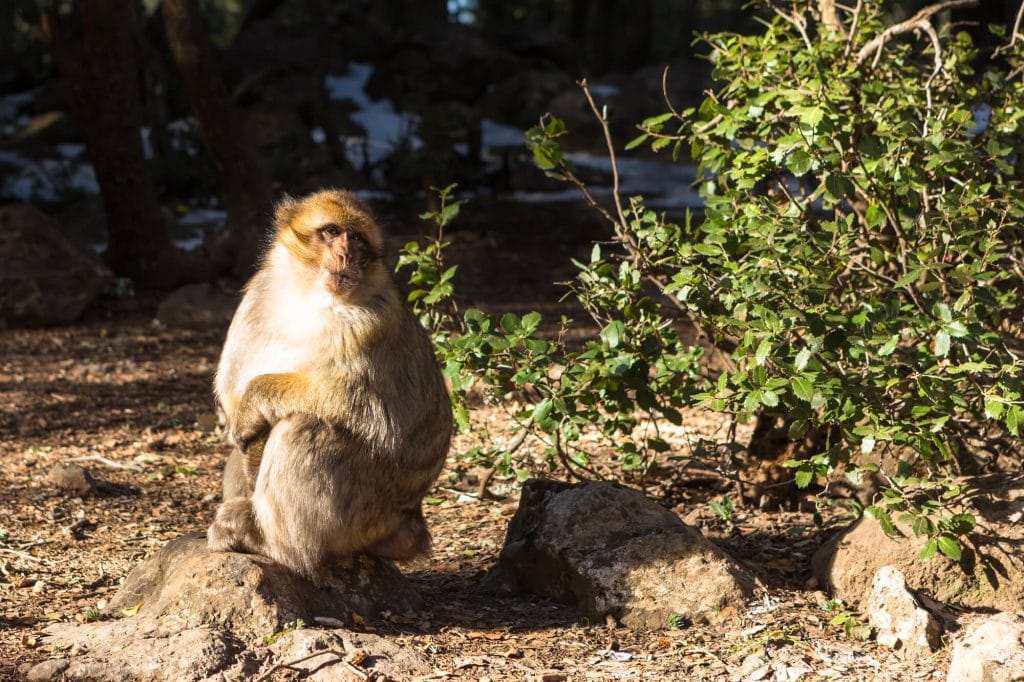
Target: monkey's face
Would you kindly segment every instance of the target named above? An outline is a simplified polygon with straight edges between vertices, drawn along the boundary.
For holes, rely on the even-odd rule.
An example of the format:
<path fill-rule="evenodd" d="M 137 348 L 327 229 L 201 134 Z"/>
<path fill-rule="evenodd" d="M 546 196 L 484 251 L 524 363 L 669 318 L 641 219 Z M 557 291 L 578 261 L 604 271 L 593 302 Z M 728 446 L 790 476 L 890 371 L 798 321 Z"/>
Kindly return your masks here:
<path fill-rule="evenodd" d="M 363 279 L 366 270 L 376 258 L 373 248 L 362 232 L 346 225 L 329 222 L 317 228 L 315 234 L 315 242 L 320 250 L 320 281 L 326 290 L 335 295 L 343 297 L 355 289 Z"/>
<path fill-rule="evenodd" d="M 316 286 L 339 298 L 349 298 L 372 275 L 383 269 L 382 263 L 383 237 L 368 209 L 355 197 L 343 191 L 323 191 L 299 201 L 287 199 L 278 206 L 276 216 L 279 240 L 298 263 L 313 276 Z"/>

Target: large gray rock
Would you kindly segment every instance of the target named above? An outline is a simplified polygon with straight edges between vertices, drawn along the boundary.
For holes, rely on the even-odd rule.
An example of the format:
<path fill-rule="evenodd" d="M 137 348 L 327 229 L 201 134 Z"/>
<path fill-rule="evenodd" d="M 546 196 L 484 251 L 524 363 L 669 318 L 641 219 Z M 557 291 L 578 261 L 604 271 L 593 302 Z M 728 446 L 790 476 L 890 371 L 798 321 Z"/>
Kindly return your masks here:
<path fill-rule="evenodd" d="M 713 622 L 725 606 L 743 607 L 752 594 L 753 580 L 743 569 L 695 529 L 683 523 L 677 515 L 645 497 L 640 491 L 606 483 L 571 484 L 533 479 L 524 485 L 519 508 L 509 525 L 506 541 L 496 566 L 485 579 L 485 586 L 495 590 L 532 592 L 578 606 L 588 617 L 598 619 L 611 615 L 630 627 L 664 627 L 674 615 L 693 622 Z"/>
<path fill-rule="evenodd" d="M 342 679 L 345 651 L 363 647 L 374 670 L 395 677 L 430 672 L 430 667 L 416 654 L 400 654 L 392 644 L 373 636 L 319 628 L 321 622 L 336 626 L 348 622 L 375 619 L 383 610 L 402 615 L 414 612 L 423 605 L 419 595 L 391 563 L 360 555 L 337 567 L 321 588 L 263 557 L 231 553 L 210 553 L 204 535 L 197 533 L 174 540 L 134 569 L 105 609 L 105 615 L 117 619 L 79 625 L 59 624 L 46 629 L 47 642 L 55 651 L 70 652 L 25 671 L 29 679 L 49 679 L 56 674 L 71 679 L 122 680 L 135 679 L 200 680 L 223 673 L 230 679 L 248 679 L 280 662 L 294 659 L 296 646 L 306 654 L 322 650 L 333 650 L 335 675 L 313 679 Z M 330 668 L 331 655 L 324 654 L 325 660 L 313 661 L 311 669 Z M 289 632 L 301 620 L 300 630 Z"/>
<path fill-rule="evenodd" d="M 167 296 L 158 305 L 156 319 L 165 326 L 174 329 L 226 329 L 230 322 L 238 302 L 236 298 L 207 283 L 184 285 Z"/>
<path fill-rule="evenodd" d="M 1018 550 L 1024 538 L 1024 476 L 999 474 L 971 480 L 972 490 L 967 505 L 957 511 L 973 512 L 979 525 L 962 544 L 962 558 L 959 563 L 939 554 L 924 562 L 917 558 L 924 540 L 914 535 L 909 526 L 896 521 L 899 536 L 888 537 L 874 519 L 863 518 L 825 544 L 815 555 L 812 562 L 813 572 L 820 585 L 845 602 L 862 606 L 872 579 L 882 566 L 893 566 L 904 575 L 909 588 L 942 603 L 975 608 L 993 608 L 1005 611 L 1024 611 L 1024 558 Z"/>
<path fill-rule="evenodd" d="M 905 658 L 918 658 L 929 655 L 941 647 L 942 625 L 935 615 L 928 611 L 908 589 L 902 573 L 889 566 L 884 566 L 876 573 L 868 596 L 865 610 L 869 622 L 877 631 L 876 640 L 881 644 L 895 650 Z"/>
<path fill-rule="evenodd" d="M 998 613 L 970 625 L 954 644 L 947 678 L 947 682 L 1018 682 L 1024 679 L 1024 613 Z"/>
<path fill-rule="evenodd" d="M 35 327 L 70 323 L 79 317 L 96 298 L 110 274 L 94 256 L 65 237 L 54 220 L 30 205 L 14 204 L 0 208 L 0 329 L 8 327 Z"/>

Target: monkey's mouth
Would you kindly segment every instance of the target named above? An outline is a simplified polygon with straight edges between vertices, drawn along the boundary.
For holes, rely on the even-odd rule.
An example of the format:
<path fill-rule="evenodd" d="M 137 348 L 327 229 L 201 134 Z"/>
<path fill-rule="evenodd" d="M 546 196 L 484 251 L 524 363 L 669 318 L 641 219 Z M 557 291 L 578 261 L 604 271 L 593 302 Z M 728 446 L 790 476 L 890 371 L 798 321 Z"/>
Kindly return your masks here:
<path fill-rule="evenodd" d="M 347 272 L 328 272 L 326 276 L 328 288 L 336 292 L 343 292 L 351 290 L 357 283 L 358 279 L 353 273 Z"/>

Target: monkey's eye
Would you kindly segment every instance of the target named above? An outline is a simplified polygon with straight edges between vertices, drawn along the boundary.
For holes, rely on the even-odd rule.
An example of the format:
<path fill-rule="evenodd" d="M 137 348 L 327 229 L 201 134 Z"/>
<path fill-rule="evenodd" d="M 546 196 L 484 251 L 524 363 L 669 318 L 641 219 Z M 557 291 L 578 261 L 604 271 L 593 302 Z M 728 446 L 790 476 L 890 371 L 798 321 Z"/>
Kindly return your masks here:
<path fill-rule="evenodd" d="M 320 236 L 326 239 L 333 239 L 339 236 L 342 231 L 338 225 L 332 224 L 328 224 L 318 229 Z"/>

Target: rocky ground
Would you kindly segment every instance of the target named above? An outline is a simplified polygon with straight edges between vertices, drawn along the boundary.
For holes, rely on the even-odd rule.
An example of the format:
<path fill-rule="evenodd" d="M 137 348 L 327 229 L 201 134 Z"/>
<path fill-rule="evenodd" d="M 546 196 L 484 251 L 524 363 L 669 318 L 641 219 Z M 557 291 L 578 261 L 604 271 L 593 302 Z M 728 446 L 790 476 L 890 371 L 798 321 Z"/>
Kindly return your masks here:
<path fill-rule="evenodd" d="M 223 332 L 171 330 L 153 325 L 151 307 L 141 302 L 95 311 L 86 322 L 58 329 L 4 332 L 0 338 L 0 510 L 0 670 L 8 679 L 18 679 L 25 664 L 85 651 L 56 651 L 43 632 L 49 624 L 93 621 L 134 565 L 175 537 L 206 527 L 218 501 L 220 467 L 228 450 L 216 424 L 209 386 Z M 402 569 L 425 599 L 422 609 L 349 624 L 349 628 L 418 653 L 431 667 L 430 679 L 944 679 L 949 649 L 909 661 L 873 642 L 851 638 L 823 607 L 827 600 L 810 575 L 810 557 L 826 536 L 806 512 L 756 512 L 739 509 L 726 522 L 707 505 L 723 492 L 710 482 L 677 489 L 674 510 L 724 549 L 758 580 L 752 600 L 724 613 L 714 625 L 669 624 L 632 630 L 613 621 L 591 622 L 573 608 L 534 596 L 497 596 L 479 590 L 482 577 L 495 561 L 519 498 L 515 483 L 498 479 L 490 485 L 498 500 L 477 498 L 479 474 L 460 458 L 475 436 L 458 437 L 446 470 L 428 499 L 427 516 L 435 536 L 434 555 Z M 713 434 L 720 425 L 710 416 L 694 413 L 686 424 L 695 431 Z M 483 409 L 475 416 L 498 433 L 505 417 L 500 409 Z M 90 473 L 87 481 L 54 466 L 75 463 Z M 366 670 L 351 662 L 339 664 L 357 678 Z M 655 485 L 647 493 L 664 500 L 665 486 Z M 282 668 L 272 679 L 292 679 L 293 674 Z"/>

